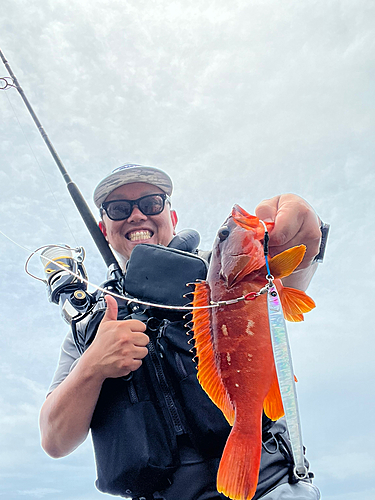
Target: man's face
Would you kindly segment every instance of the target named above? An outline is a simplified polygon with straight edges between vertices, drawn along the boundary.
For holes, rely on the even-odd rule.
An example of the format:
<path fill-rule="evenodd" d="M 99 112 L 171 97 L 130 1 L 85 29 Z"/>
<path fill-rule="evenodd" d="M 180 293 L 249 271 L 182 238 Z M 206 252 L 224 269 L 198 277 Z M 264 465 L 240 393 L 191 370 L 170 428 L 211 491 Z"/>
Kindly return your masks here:
<path fill-rule="evenodd" d="M 126 259 L 129 259 L 131 252 L 136 245 L 141 243 L 160 244 L 166 246 L 170 243 L 174 235 L 174 231 L 177 221 L 177 217 L 175 212 L 171 210 L 169 204 L 165 203 L 164 211 L 158 215 L 146 216 L 135 206 L 129 218 L 121 221 L 113 221 L 103 214 L 103 221 L 100 226 L 104 235 L 113 248 Z M 147 183 L 133 183 L 121 186 L 108 195 L 105 201 L 119 200 L 121 199 L 134 200 L 147 195 L 159 193 L 163 193 L 162 189 Z"/>

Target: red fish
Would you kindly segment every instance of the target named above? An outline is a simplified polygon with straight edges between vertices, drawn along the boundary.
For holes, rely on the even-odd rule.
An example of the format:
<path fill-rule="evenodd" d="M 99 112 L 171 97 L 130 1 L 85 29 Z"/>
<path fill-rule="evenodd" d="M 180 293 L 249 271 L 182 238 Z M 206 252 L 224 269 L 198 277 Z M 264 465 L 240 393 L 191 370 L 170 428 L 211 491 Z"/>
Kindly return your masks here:
<path fill-rule="evenodd" d="M 232 428 L 222 455 L 217 478 L 217 490 L 234 500 L 249 500 L 254 496 L 258 480 L 261 454 L 262 416 L 263 409 L 269 418 L 276 420 L 284 415 L 274 361 L 270 335 L 265 293 L 249 301 L 242 301 L 209 309 L 194 310 L 192 320 L 198 363 L 198 380 L 213 402 L 221 409 Z M 196 284 L 192 306 L 205 306 L 213 302 L 231 300 L 259 290 L 265 286 L 267 273 L 263 248 L 264 228 L 258 218 L 250 215 L 236 204 L 219 232 L 213 250 L 207 281 Z M 302 245 L 283 252 L 270 260 L 269 265 L 277 286 L 287 319 L 294 321 L 303 321 L 303 313 L 315 307 L 314 302 L 302 291 L 282 287 L 280 279 L 290 274 L 301 262 L 306 248 Z M 267 223 L 268 230 L 272 228 L 273 223 Z"/>

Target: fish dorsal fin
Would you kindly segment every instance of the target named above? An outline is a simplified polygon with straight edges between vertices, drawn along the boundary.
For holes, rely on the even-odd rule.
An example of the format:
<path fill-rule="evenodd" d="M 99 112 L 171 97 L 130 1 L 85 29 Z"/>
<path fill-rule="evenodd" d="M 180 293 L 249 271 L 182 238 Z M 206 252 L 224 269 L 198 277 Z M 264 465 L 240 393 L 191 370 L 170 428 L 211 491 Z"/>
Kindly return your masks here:
<path fill-rule="evenodd" d="M 202 309 L 194 310 L 192 320 L 193 325 L 192 329 L 194 334 L 195 345 L 198 361 L 198 379 L 202 387 L 214 403 L 223 413 L 230 425 L 233 425 L 235 413 L 218 371 L 215 361 L 215 354 L 213 348 L 212 342 L 210 309 L 206 308 Z M 207 282 L 200 282 L 195 284 L 194 298 L 192 303 L 193 307 L 200 307 L 209 305 L 210 301 L 210 290 Z"/>
<path fill-rule="evenodd" d="M 267 417 L 274 421 L 280 418 L 285 414 L 282 401 L 276 371 L 274 367 L 274 375 L 272 384 L 268 393 L 264 401 L 263 406 L 264 411 Z"/>
<path fill-rule="evenodd" d="M 232 209 L 232 217 L 236 224 L 243 228 L 247 230 L 251 230 L 255 232 L 258 239 L 264 238 L 264 227 L 260 220 L 257 216 L 251 215 L 247 212 L 241 207 L 239 205 L 235 204 Z M 268 222 L 263 222 L 266 226 L 269 232 L 274 226 L 274 222 Z"/>
<path fill-rule="evenodd" d="M 306 245 L 300 245 L 291 248 L 281 253 L 270 259 L 269 263 L 271 274 L 276 278 L 282 278 L 287 276 L 291 274 L 297 267 L 301 262 L 304 256 L 306 249 Z"/>
<path fill-rule="evenodd" d="M 232 207 L 232 216 L 235 222 L 239 225 L 245 229 L 250 230 L 256 230 L 261 227 L 260 225 L 259 218 L 255 216 L 251 215 L 242 208 L 237 204 Z"/>
<path fill-rule="evenodd" d="M 295 322 L 303 321 L 304 319 L 303 314 L 315 308 L 315 302 L 304 292 L 300 290 L 292 288 L 286 287 L 282 287 L 279 291 L 280 300 L 282 305 L 284 316 L 288 321 Z"/>
<path fill-rule="evenodd" d="M 264 237 L 264 229 L 260 222 L 258 217 L 248 214 L 243 208 L 238 205 L 234 205 L 232 209 L 232 216 L 235 223 L 239 226 L 245 229 L 253 232 L 255 237 L 259 240 Z"/>

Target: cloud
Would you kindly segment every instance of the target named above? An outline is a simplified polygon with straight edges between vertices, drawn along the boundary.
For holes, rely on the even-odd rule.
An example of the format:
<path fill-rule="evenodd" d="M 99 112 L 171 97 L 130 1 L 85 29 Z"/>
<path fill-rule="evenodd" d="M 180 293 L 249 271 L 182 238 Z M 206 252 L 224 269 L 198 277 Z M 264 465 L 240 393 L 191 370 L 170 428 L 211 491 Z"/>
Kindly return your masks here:
<path fill-rule="evenodd" d="M 365 451 L 361 452 L 352 452 L 349 450 L 335 455 L 330 454 L 319 458 L 317 464 L 324 475 L 326 480 L 330 479 L 334 481 L 340 480 L 344 478 L 347 480 L 354 477 L 357 481 L 369 479 L 373 476 L 373 472 L 375 469 L 375 458 L 369 453 Z"/>
<path fill-rule="evenodd" d="M 45 498 L 48 494 L 50 499 L 50 495 L 55 495 L 61 492 L 61 491 L 56 489 L 50 488 L 35 488 L 37 489 L 29 490 L 17 490 L 17 494 L 20 496 L 24 496 L 32 498 Z"/>

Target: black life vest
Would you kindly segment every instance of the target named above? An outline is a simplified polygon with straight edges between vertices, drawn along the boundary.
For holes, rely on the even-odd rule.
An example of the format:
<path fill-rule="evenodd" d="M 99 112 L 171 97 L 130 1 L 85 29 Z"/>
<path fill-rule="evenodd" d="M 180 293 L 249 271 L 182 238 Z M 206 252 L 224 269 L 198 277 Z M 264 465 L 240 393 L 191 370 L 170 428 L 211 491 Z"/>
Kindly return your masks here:
<path fill-rule="evenodd" d="M 148 320 L 146 334 L 150 337 L 149 351 L 140 368 L 132 373 L 131 377 L 105 380 L 92 418 L 91 429 L 97 465 L 97 486 L 99 490 L 115 495 L 144 495 L 166 488 L 168 480 L 180 464 L 177 442 L 177 435 L 188 435 L 192 444 L 202 459 L 220 457 L 231 428 L 220 411 L 211 401 L 197 381 L 193 345 L 188 343 L 192 336 L 187 325 L 186 311 L 170 311 L 165 309 L 149 308 L 140 316 L 132 315 L 125 301 L 118 300 L 119 309 L 118 320 L 130 317 Z M 180 295 L 187 292 L 186 283 L 205 278 L 207 264 L 197 256 L 190 253 L 148 245 L 138 245 L 132 253 L 132 262 L 127 272 L 125 285 L 127 292 L 144 300 L 181 305 L 190 301 Z M 99 296 L 94 310 L 83 320 L 73 325 L 73 335 L 83 352 L 92 341 L 105 311 L 104 296 Z M 151 259 L 144 256 L 143 251 L 151 252 Z M 163 261 L 162 266 L 156 263 L 159 258 Z"/>
<path fill-rule="evenodd" d="M 173 474 L 180 465 L 178 446 L 179 436 L 187 436 L 200 459 L 220 458 L 231 428 L 219 409 L 214 405 L 199 384 L 189 328 L 183 312 L 150 307 L 139 316 L 134 315 L 125 301 L 118 300 L 119 311 L 118 320 L 132 317 L 147 321 L 146 334 L 150 337 L 149 353 L 144 359 L 141 367 L 126 378 L 108 379 L 104 381 L 91 423 L 91 428 L 97 467 L 97 487 L 100 491 L 116 495 L 137 497 L 145 496 L 164 489 L 169 485 Z M 205 278 L 207 266 L 199 257 L 190 253 L 148 245 L 138 245 L 133 251 L 126 276 L 125 289 L 134 297 L 157 303 L 180 304 L 185 303 L 186 283 Z M 282 482 L 293 481 L 293 462 L 285 423 L 282 419 L 274 424 L 263 414 L 263 443 L 260 474 L 256 498 Z M 96 306 L 86 317 L 72 325 L 73 335 L 80 352 L 84 352 L 94 338 L 106 307 L 103 295 L 98 293 Z M 111 281 L 103 286 L 111 288 Z"/>

